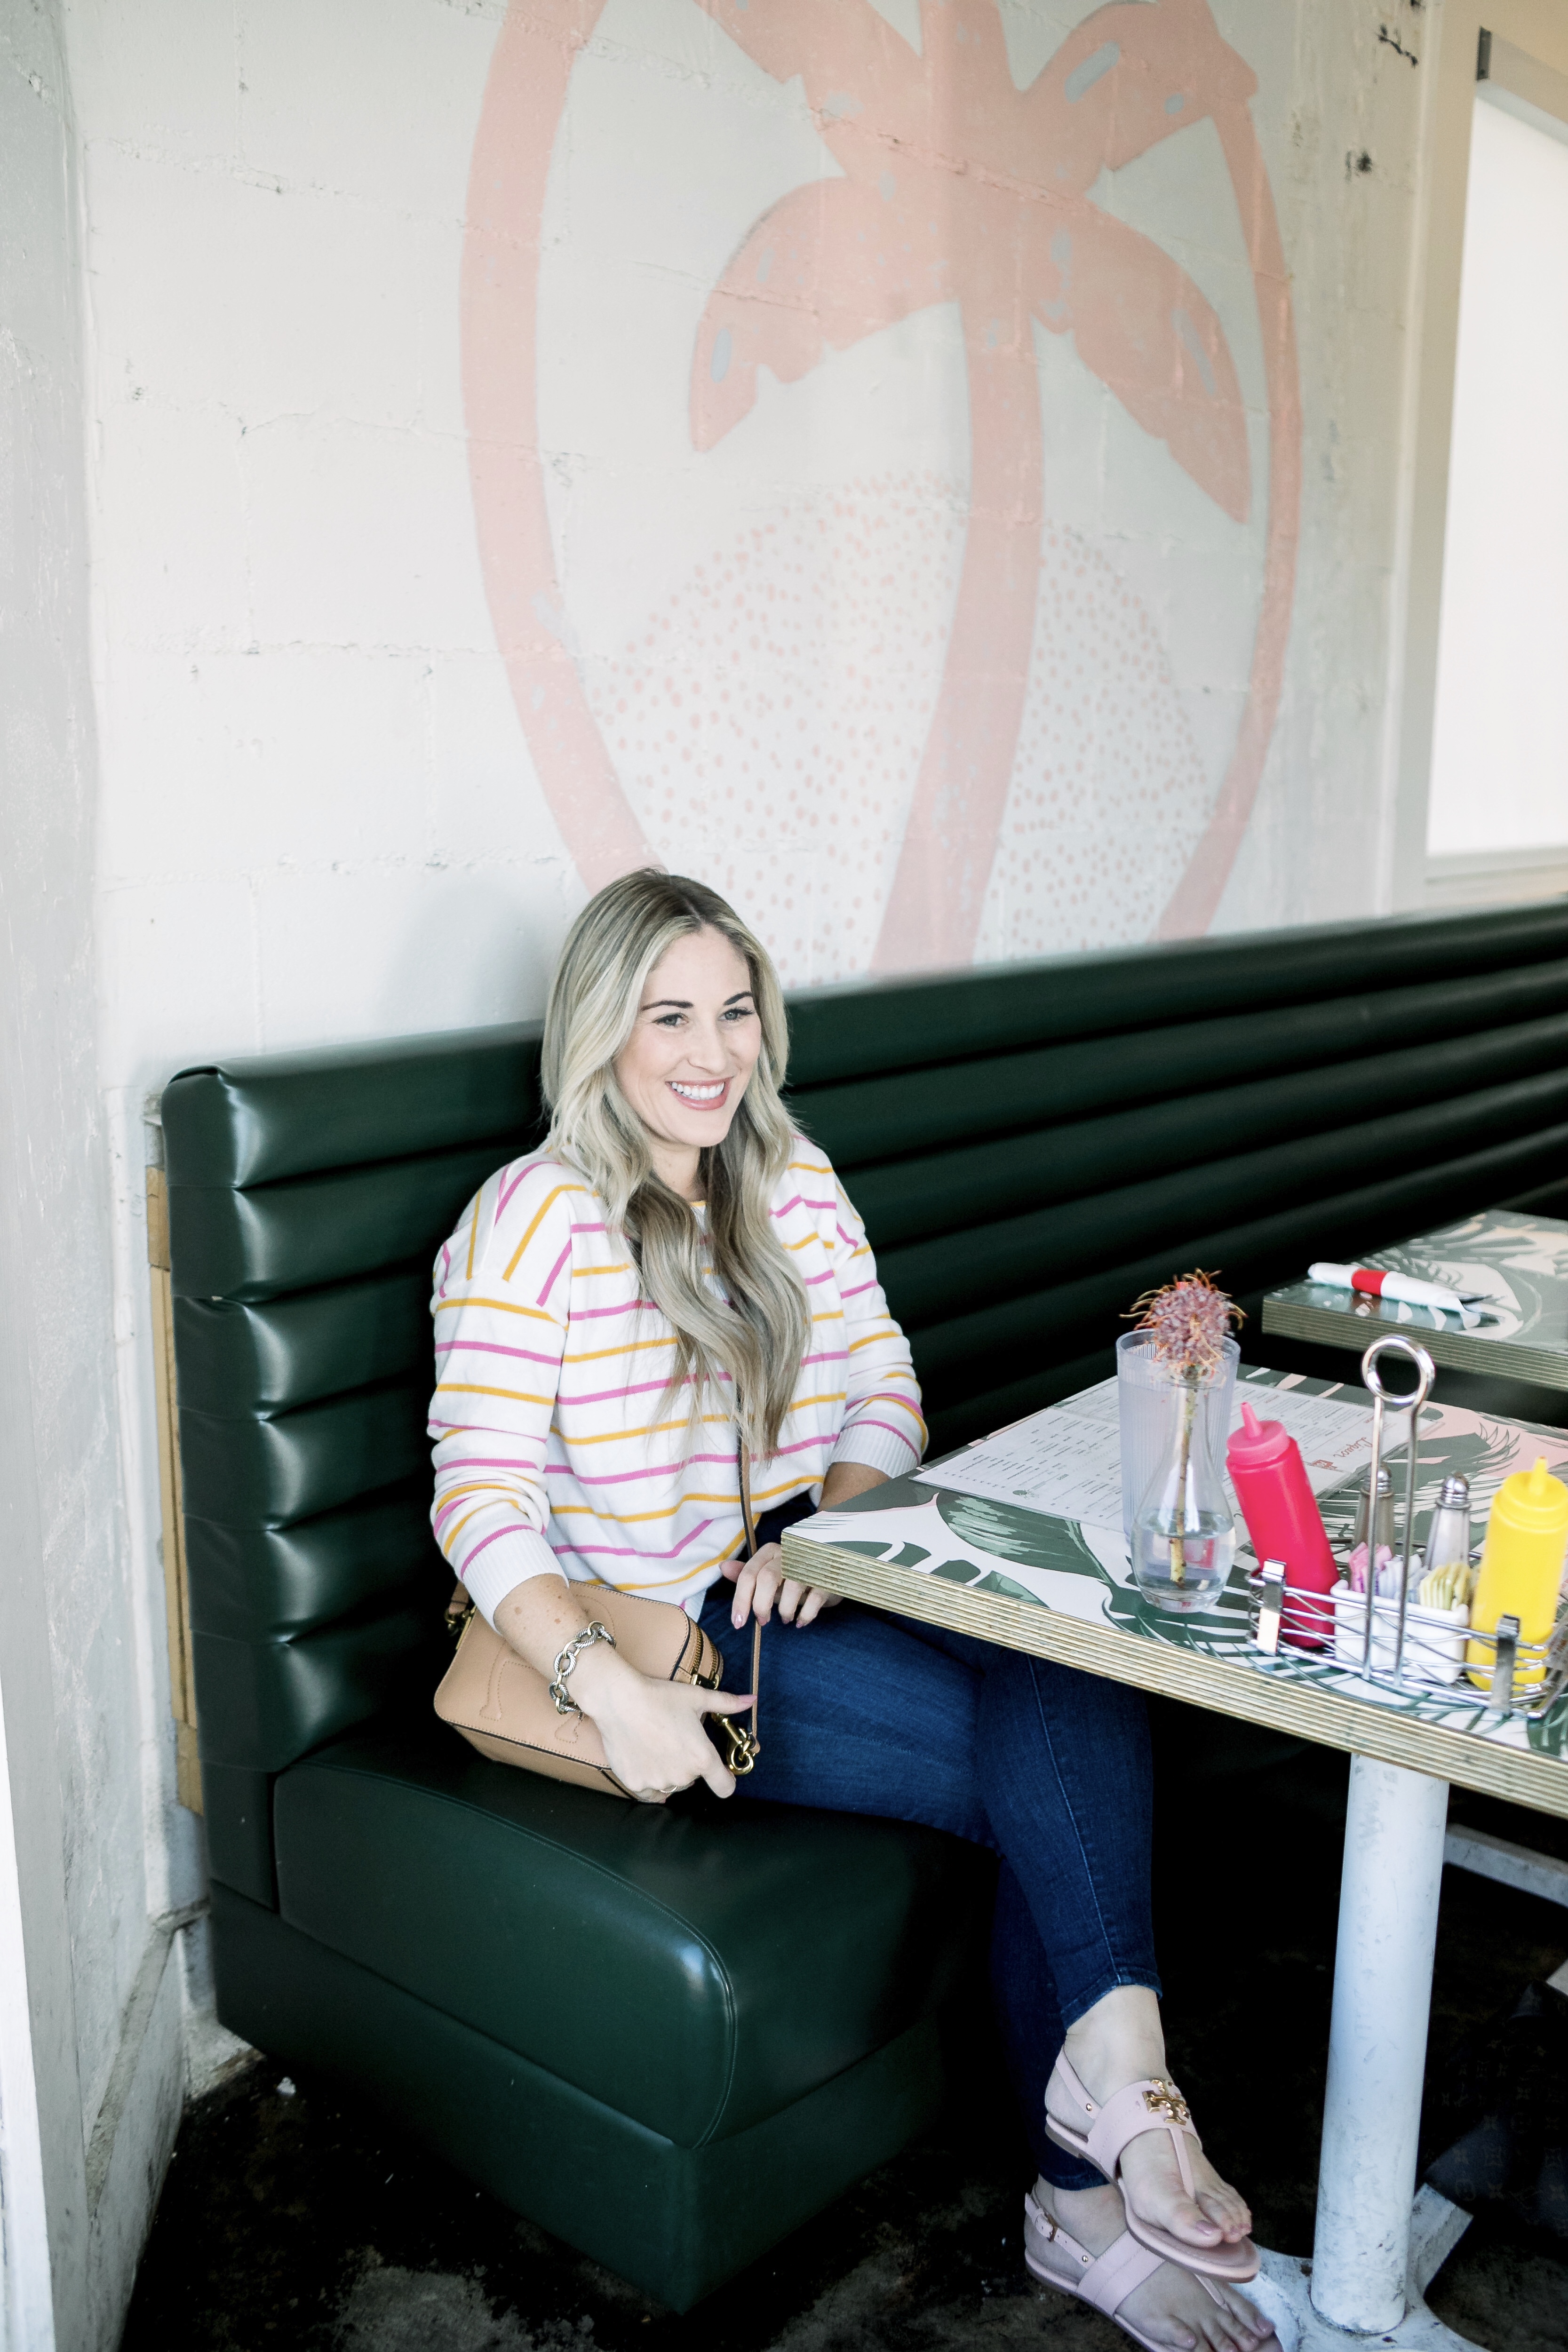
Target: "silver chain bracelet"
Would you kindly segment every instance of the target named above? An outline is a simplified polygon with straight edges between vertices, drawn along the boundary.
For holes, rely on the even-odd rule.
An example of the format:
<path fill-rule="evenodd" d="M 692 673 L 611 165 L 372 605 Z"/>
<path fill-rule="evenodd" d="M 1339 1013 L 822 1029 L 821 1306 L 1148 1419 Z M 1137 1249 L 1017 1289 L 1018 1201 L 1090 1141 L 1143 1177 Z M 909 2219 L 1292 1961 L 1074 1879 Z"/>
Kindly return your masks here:
<path fill-rule="evenodd" d="M 553 1663 L 554 1678 L 548 1687 L 559 1716 L 580 1716 L 582 1712 L 567 1693 L 566 1683 L 581 1654 L 601 1640 L 616 1648 L 615 1637 L 609 1628 L 600 1621 L 593 1621 L 583 1632 L 572 1638 L 558 1653 Z"/>

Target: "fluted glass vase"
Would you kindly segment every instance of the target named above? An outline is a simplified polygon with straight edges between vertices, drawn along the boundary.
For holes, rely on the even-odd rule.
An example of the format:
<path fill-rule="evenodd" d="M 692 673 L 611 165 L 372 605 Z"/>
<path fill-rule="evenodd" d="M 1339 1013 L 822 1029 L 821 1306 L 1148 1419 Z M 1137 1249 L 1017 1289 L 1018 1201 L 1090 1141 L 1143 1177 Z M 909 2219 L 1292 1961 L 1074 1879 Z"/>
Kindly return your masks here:
<path fill-rule="evenodd" d="M 1216 1450 L 1221 1416 L 1207 1409 L 1209 1391 L 1226 1378 L 1223 1362 L 1211 1370 L 1170 1369 L 1164 1407 L 1165 1433 L 1162 1457 L 1135 1516 L 1131 1534 L 1132 1568 L 1139 1589 L 1154 1606 L 1174 1613 L 1194 1612 L 1212 1604 L 1229 1577 L 1235 1553 L 1235 1524 Z"/>

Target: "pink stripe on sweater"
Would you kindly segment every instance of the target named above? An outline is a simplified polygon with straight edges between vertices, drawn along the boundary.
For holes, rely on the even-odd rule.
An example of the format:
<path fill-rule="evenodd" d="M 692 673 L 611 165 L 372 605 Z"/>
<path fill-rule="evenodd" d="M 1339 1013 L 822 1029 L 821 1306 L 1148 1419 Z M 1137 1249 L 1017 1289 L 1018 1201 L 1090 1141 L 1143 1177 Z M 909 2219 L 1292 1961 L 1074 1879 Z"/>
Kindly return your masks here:
<path fill-rule="evenodd" d="M 559 1551 L 571 1551 L 583 1558 L 635 1559 L 672 1561 L 716 1523 L 710 1517 L 694 1528 L 673 1548 L 664 1550 L 647 1550 L 636 1546 L 619 1547 L 574 1544 L 552 1547 Z"/>
<path fill-rule="evenodd" d="M 604 1474 L 595 1477 L 574 1470 L 569 1463 L 545 1463 L 546 1475 L 563 1475 L 574 1477 L 579 1486 L 584 1487 L 638 1482 L 652 1478 L 669 1478 L 695 1464 L 734 1464 L 735 1456 L 731 1453 L 712 1454 L 696 1454 L 670 1464 L 616 1474 Z"/>
<path fill-rule="evenodd" d="M 471 1339 L 456 1339 L 436 1343 L 435 1353 L 438 1359 L 457 1350 L 490 1353 L 501 1356 L 533 1361 L 547 1365 L 558 1365 L 559 1356 L 519 1348 L 509 1348 L 500 1343 Z"/>
<path fill-rule="evenodd" d="M 786 1455 L 801 1451 L 831 1446 L 836 1441 L 834 1437 L 825 1434 L 820 1434 L 786 1446 L 780 1446 L 769 1460 L 781 1460 Z"/>
<path fill-rule="evenodd" d="M 563 1390 L 558 1392 L 557 1401 L 558 1405 L 584 1406 L 640 1395 L 663 1393 L 668 1384 L 660 1379 L 603 1391 L 595 1391 L 569 1394 Z M 691 1386 L 691 1378 L 688 1374 L 677 1384 L 678 1390 Z"/>
<path fill-rule="evenodd" d="M 498 1218 L 503 1213 L 511 1198 L 521 1184 L 539 1163 L 531 1160 L 521 1167 L 510 1184 L 504 1186 L 499 1191 L 496 1213 Z"/>
<path fill-rule="evenodd" d="M 560 1254 L 535 1303 L 543 1307 L 557 1277 L 571 1255 L 571 1245 L 570 1241 Z"/>
<path fill-rule="evenodd" d="M 524 1530 L 525 1523 L 519 1522 L 516 1526 L 504 1527 L 495 1530 L 487 1536 L 470 1550 L 462 1554 L 462 1565 L 456 1570 L 460 1579 L 466 1576 L 467 1571 L 489 1545 L 509 1534 Z"/>
<path fill-rule="evenodd" d="M 902 1443 L 908 1445 L 917 1462 L 920 1457 L 920 1448 L 909 1432 L 874 1418 L 858 1418 L 846 1423 L 846 1429 L 878 1428 L 894 1435 Z"/>

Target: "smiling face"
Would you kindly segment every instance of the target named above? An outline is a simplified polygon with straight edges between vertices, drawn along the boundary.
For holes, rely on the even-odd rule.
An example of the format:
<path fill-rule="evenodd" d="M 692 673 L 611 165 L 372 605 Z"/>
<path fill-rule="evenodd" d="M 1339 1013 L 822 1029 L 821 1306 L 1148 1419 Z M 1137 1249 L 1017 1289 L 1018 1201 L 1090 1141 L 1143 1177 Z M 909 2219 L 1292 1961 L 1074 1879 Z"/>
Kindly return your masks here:
<path fill-rule="evenodd" d="M 652 970 L 644 986 L 634 1027 L 614 1066 L 620 1088 L 647 1130 L 650 1158 L 662 1180 L 688 1198 L 700 1198 L 698 1153 L 725 1139 L 763 1046 L 762 1031 L 746 961 L 720 931 L 706 928 L 679 939 Z"/>

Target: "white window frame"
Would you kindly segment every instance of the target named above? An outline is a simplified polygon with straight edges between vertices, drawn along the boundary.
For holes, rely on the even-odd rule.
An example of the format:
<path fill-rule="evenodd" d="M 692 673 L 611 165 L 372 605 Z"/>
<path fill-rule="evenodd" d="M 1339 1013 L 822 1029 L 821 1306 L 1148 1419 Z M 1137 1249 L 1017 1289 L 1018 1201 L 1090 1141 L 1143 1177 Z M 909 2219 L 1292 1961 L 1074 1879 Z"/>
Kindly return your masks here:
<path fill-rule="evenodd" d="M 1412 289 L 1393 616 L 1387 765 L 1390 782 L 1377 895 L 1380 907 L 1409 909 L 1514 901 L 1568 892 L 1568 848 L 1557 846 L 1428 856 L 1426 840 L 1462 258 L 1472 121 L 1477 94 L 1568 142 L 1568 8 L 1562 0 L 1444 0 L 1422 70 L 1428 72 Z"/>

